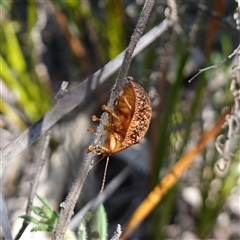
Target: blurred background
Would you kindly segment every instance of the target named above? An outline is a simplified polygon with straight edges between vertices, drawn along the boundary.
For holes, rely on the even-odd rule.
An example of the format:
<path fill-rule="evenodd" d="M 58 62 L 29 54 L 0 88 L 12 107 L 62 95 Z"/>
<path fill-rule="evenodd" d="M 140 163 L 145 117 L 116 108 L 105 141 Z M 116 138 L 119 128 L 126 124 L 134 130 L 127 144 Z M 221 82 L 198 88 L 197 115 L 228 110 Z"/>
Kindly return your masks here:
<path fill-rule="evenodd" d="M 233 52 L 239 44 L 239 32 L 236 26 L 236 15 L 237 1 L 231 0 L 191 1 L 179 0 L 173 2 L 177 5 L 178 21 L 133 59 L 128 75 L 144 87 L 151 100 L 153 113 L 151 125 L 145 138 L 138 144 L 118 154 L 111 156 L 106 181 L 106 185 L 126 166 L 131 172 L 114 192 L 104 203 L 108 220 L 108 229 L 110 236 L 119 222 L 123 227 L 133 212 L 157 183 L 162 179 L 185 152 L 195 144 L 205 130 L 210 128 L 221 114 L 223 109 L 232 105 L 234 101 L 230 88 L 236 74 L 237 55 L 216 68 L 205 72 L 196 77 L 191 83 L 187 82 L 201 69 L 216 64 Z M 1 68 L 0 72 L 1 82 L 1 148 L 5 147 L 30 126 L 39 119 L 51 108 L 53 100 L 63 81 L 69 81 L 69 92 L 116 56 L 127 47 L 143 5 L 143 0 L 116 0 L 106 1 L 100 0 L 78 1 L 4 1 L 0 2 L 1 14 Z M 215 146 L 215 138 L 210 142 L 202 153 L 196 156 L 193 163 L 143 223 L 128 239 L 240 239 L 240 233 L 240 155 L 239 132 L 233 135 L 231 152 L 228 156 L 228 166 L 223 170 L 217 169 L 216 164 L 220 158 Z M 92 114 L 100 116 L 102 104 L 106 104 L 117 75 L 117 72 L 93 92 L 89 92 L 89 98 L 59 121 L 53 128 L 47 155 L 47 160 L 42 172 L 37 193 L 45 198 L 59 211 L 59 204 L 65 199 L 83 159 L 92 136 L 87 130 L 89 127 L 96 128 L 98 124 L 91 121 Z M 35 175 L 36 162 L 40 156 L 44 138 L 41 138 L 12 161 L 2 172 L 2 190 L 6 203 L 13 235 L 17 236 L 23 221 L 19 216 L 25 214 L 30 185 Z M 105 163 L 104 159 L 92 169 L 85 183 L 83 191 L 75 208 L 75 214 L 100 191 Z M 145 33 L 170 16 L 171 11 L 166 1 L 157 0 L 146 27 Z M 25 239 L 40 239 L 43 233 L 37 232 L 30 235 Z M 227 136 L 227 128 L 220 133 Z"/>

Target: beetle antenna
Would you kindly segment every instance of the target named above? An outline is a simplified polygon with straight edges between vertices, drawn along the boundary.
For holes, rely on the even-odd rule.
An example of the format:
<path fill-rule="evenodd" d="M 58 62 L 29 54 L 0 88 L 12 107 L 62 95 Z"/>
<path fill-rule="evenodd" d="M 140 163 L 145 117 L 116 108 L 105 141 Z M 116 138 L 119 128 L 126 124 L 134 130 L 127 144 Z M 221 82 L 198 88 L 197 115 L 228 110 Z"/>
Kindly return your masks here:
<path fill-rule="evenodd" d="M 103 190 L 105 185 L 106 177 L 107 169 L 109 161 L 109 156 L 108 154 L 105 167 L 104 172 L 103 181 L 102 179 L 102 184 L 100 192 L 100 194 Z"/>
<path fill-rule="evenodd" d="M 102 156 L 96 163 L 94 163 L 93 167 L 95 167 L 105 156 L 106 155 Z"/>

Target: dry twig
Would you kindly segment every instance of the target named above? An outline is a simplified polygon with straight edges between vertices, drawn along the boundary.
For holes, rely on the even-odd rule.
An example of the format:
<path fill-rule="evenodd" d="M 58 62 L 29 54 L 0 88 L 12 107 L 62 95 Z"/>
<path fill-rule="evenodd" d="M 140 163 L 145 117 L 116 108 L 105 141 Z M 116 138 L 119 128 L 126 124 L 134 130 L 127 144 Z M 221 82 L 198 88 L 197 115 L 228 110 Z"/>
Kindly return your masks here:
<path fill-rule="evenodd" d="M 29 206 L 33 205 L 33 201 L 36 194 L 37 188 L 38 187 L 41 173 L 47 159 L 47 152 L 51 136 L 51 130 L 48 130 L 45 134 L 44 138 L 43 139 L 43 144 L 40 157 L 37 161 L 36 171 L 34 175 L 34 178 L 31 184 L 30 191 L 28 199 L 28 201 L 26 209 L 26 215 L 31 215 L 31 211 L 29 207 Z M 54 105 L 58 103 L 63 97 L 66 93 L 67 91 L 66 89 L 69 83 L 64 81 L 61 86 L 60 90 L 59 91 L 56 95 L 54 99 Z M 28 223 L 25 219 L 24 221 L 21 228 L 16 236 L 16 239 L 19 239 L 24 231 L 28 225 Z"/>
<path fill-rule="evenodd" d="M 0 192 L 0 203 L 1 201 L 0 208 L 0 215 L 1 217 L 0 222 L 0 226 L 2 230 L 3 234 L 5 238 L 5 239 L 12 240 L 12 235 L 8 213 L 5 201 L 1 189 Z"/>
<path fill-rule="evenodd" d="M 129 167 L 125 167 L 118 175 L 114 177 L 104 189 L 102 193 L 98 194 L 95 198 L 91 200 L 77 213 L 74 216 L 71 220 L 69 227 L 71 230 L 75 230 L 78 228 L 80 221 L 81 223 L 82 218 L 90 209 L 92 210 L 96 210 L 97 206 L 101 205 L 100 204 L 106 202 L 104 201 L 110 197 L 119 187 L 130 175 L 131 174 L 131 170 Z"/>
<path fill-rule="evenodd" d="M 239 48 L 240 50 L 240 44 L 232 53 L 218 63 L 214 65 L 201 69 L 200 68 L 197 74 L 196 74 L 189 80 L 187 81 L 190 83 L 199 75 L 204 72 L 209 70 L 218 68 L 220 66 L 224 63 L 229 59 L 230 59 L 237 54 L 238 54 Z"/>
<path fill-rule="evenodd" d="M 81 192 L 84 182 L 88 173 L 91 169 L 92 164 L 95 151 L 91 152 L 87 154 L 83 161 L 82 167 L 78 173 L 75 181 L 66 199 L 66 201 L 61 204 L 61 209 L 58 223 L 55 230 L 53 238 L 55 240 L 63 239 L 67 228 L 67 226 L 73 213 L 73 210 Z M 109 108 L 113 108 L 114 102 L 126 83 L 125 79 L 129 68 L 134 50 L 144 30 L 149 16 L 151 11 L 154 4 L 154 0 L 147 0 L 145 3 L 137 24 L 132 36 L 128 47 L 125 53 L 123 62 L 120 70 L 118 76 L 114 89 L 111 94 L 109 101 L 107 105 Z M 100 124 L 97 129 L 91 144 L 94 145 L 98 144 L 100 141 L 102 133 L 106 124 L 108 115 L 107 113 L 103 113 L 100 120 Z"/>

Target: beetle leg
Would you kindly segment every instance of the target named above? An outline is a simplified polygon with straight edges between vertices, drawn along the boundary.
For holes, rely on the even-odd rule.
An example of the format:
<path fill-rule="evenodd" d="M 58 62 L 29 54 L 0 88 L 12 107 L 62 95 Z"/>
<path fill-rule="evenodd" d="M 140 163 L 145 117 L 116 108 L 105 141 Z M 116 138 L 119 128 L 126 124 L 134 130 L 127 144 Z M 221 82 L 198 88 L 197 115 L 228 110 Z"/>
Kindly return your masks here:
<path fill-rule="evenodd" d="M 132 107 L 128 101 L 126 96 L 124 96 L 124 102 L 125 102 L 131 111 Z"/>
<path fill-rule="evenodd" d="M 107 123 L 105 125 L 106 128 L 110 128 L 112 125 L 108 120 Z"/>
<path fill-rule="evenodd" d="M 112 134 L 111 133 L 109 137 L 110 139 L 110 149 L 111 151 L 115 149 L 117 143 L 116 142 L 115 136 Z"/>
<path fill-rule="evenodd" d="M 105 129 L 102 134 L 103 135 L 105 135 L 109 133 L 110 132 L 106 129 Z"/>
<path fill-rule="evenodd" d="M 107 112 L 120 121 L 119 117 L 116 115 L 116 113 L 105 105 L 102 105 L 102 110 L 103 110 Z"/>
<path fill-rule="evenodd" d="M 87 131 L 92 134 L 93 133 L 96 131 L 92 128 L 88 128 Z"/>
<path fill-rule="evenodd" d="M 94 115 L 90 118 L 92 118 L 92 121 L 96 122 L 94 121 L 99 121 L 100 119 L 95 115 Z"/>
<path fill-rule="evenodd" d="M 90 152 L 96 149 L 96 146 L 92 145 L 91 144 L 88 148 L 88 149 Z"/>
<path fill-rule="evenodd" d="M 111 154 L 112 151 L 104 146 L 100 144 L 99 143 L 98 148 L 101 149 L 101 154 L 103 154 L 103 155 L 107 153 L 110 154 Z"/>
<path fill-rule="evenodd" d="M 102 155 L 100 154 L 104 155 L 112 153 L 111 152 L 111 150 L 100 144 L 96 145 L 90 145 L 88 148 L 89 152 L 93 151 L 94 150 L 95 150 L 97 155 Z"/>

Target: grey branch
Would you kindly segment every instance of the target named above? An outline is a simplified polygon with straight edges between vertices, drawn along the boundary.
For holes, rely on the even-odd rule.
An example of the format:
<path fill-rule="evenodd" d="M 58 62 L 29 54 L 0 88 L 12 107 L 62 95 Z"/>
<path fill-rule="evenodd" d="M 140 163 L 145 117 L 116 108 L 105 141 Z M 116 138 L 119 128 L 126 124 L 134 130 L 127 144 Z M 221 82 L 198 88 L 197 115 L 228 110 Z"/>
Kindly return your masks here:
<path fill-rule="evenodd" d="M 0 226 L 3 232 L 5 239 L 11 240 L 13 239 L 11 230 L 9 218 L 7 209 L 4 197 L 1 190 L 0 191 L 0 203 L 1 201 L 0 208 L 0 214 L 1 218 L 0 222 Z"/>
<path fill-rule="evenodd" d="M 200 68 L 197 74 L 196 74 L 189 80 L 187 81 L 190 83 L 199 75 L 204 72 L 209 70 L 218 68 L 220 66 L 224 63 L 229 59 L 230 59 L 237 54 L 238 54 L 239 48 L 240 50 L 240 44 L 232 53 L 218 63 L 214 65 L 201 69 Z"/>
<path fill-rule="evenodd" d="M 95 198 L 90 201 L 76 214 L 74 216 L 71 220 L 69 227 L 72 230 L 76 230 L 79 225 L 79 224 L 81 221 L 83 216 L 91 209 L 96 209 L 99 204 L 104 203 L 105 200 L 116 191 L 119 187 L 127 178 L 131 174 L 131 170 L 130 167 L 126 167 L 107 185 L 103 192 L 97 195 L 96 198 Z"/>
<path fill-rule="evenodd" d="M 37 188 L 38 187 L 41 174 L 43 168 L 47 159 L 47 152 L 49 144 L 51 137 L 51 129 L 45 133 L 45 134 L 43 138 L 43 144 L 41 149 L 41 153 L 39 159 L 37 159 L 36 164 L 36 170 L 34 176 L 34 178 L 31 184 L 30 191 L 28 199 L 28 201 L 26 209 L 26 215 L 31 215 L 31 211 L 29 207 L 31 205 L 33 205 L 33 201 L 36 194 Z M 63 81 L 60 89 L 54 98 L 54 102 L 53 105 L 54 105 L 63 98 L 67 91 L 68 82 L 64 81 Z M 28 221 L 24 220 L 23 224 L 16 237 L 16 239 L 19 239 L 24 231 L 28 225 Z"/>
<path fill-rule="evenodd" d="M 54 234 L 53 239 L 56 240 L 63 239 L 70 219 L 73 214 L 73 210 L 81 192 L 83 185 L 88 173 L 91 169 L 94 155 L 95 155 L 95 150 L 86 154 L 81 168 L 77 175 L 77 177 L 65 201 L 62 205 L 57 225 Z M 137 43 L 139 40 L 145 27 L 152 8 L 154 4 L 154 0 L 146 0 L 142 11 L 138 20 L 138 22 L 132 36 L 128 47 L 125 53 L 123 63 L 121 68 L 116 82 L 115 87 L 111 94 L 108 104 L 108 107 L 112 108 L 115 100 L 119 94 L 122 90 L 124 85 L 126 84 L 125 80 L 131 61 L 133 53 Z M 91 144 L 94 145 L 98 144 L 100 141 L 102 133 L 107 122 L 108 113 L 103 113 L 100 120 L 100 123 L 97 129 Z"/>

